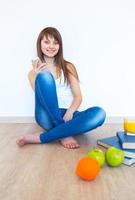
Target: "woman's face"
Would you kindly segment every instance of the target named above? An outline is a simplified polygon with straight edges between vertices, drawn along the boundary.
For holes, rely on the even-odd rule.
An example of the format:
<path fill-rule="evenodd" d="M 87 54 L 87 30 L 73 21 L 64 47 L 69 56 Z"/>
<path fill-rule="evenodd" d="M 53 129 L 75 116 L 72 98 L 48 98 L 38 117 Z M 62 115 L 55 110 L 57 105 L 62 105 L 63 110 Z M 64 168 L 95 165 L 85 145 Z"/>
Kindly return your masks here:
<path fill-rule="evenodd" d="M 41 41 L 41 49 L 44 55 L 50 58 L 54 57 L 58 52 L 59 50 L 59 45 L 58 41 L 55 40 L 54 37 L 52 37 L 48 36 L 47 38 L 45 35 Z"/>

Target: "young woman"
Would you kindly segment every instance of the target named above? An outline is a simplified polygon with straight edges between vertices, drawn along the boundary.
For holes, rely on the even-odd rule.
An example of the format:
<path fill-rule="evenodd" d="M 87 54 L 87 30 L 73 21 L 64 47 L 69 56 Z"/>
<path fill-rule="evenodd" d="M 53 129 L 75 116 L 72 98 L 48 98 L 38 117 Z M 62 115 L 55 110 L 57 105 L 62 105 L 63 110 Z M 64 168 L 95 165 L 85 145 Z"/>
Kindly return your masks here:
<path fill-rule="evenodd" d="M 42 133 L 31 134 L 27 134 L 22 136 L 17 139 L 17 144 L 20 146 L 31 143 L 47 143 L 59 140 L 58 141 L 66 148 L 78 148 L 79 146 L 78 142 L 73 136 L 79 135 L 96 128 L 102 125 L 104 121 L 106 116 L 105 112 L 102 108 L 98 107 L 92 107 L 87 109 L 83 111 L 79 111 L 79 107 L 82 101 L 82 97 L 80 88 L 78 75 L 75 66 L 71 63 L 65 60 L 63 56 L 63 48 L 61 35 L 57 29 L 52 27 L 47 27 L 41 31 L 38 37 L 37 44 L 37 53 L 38 57 L 33 63 L 33 69 L 28 73 L 28 77 L 30 81 L 32 87 L 35 92 L 35 119 L 39 126 L 40 126 L 46 131 Z"/>

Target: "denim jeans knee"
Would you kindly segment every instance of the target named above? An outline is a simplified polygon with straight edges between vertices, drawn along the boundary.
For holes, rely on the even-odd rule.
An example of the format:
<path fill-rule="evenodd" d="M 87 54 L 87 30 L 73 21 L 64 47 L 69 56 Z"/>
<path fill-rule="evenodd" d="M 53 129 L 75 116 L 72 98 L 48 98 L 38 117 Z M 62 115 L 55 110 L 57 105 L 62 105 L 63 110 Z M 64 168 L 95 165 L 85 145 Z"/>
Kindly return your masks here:
<path fill-rule="evenodd" d="M 37 74 L 35 82 L 39 81 L 37 82 L 39 82 L 43 80 L 48 80 L 49 81 L 53 79 L 53 76 L 51 72 L 45 71 L 41 71 L 43 72 L 40 72 Z"/>
<path fill-rule="evenodd" d="M 95 107 L 97 111 L 98 115 L 99 125 L 100 127 L 104 122 L 106 117 L 106 113 L 104 109 L 100 107 L 96 106 L 98 107 Z"/>

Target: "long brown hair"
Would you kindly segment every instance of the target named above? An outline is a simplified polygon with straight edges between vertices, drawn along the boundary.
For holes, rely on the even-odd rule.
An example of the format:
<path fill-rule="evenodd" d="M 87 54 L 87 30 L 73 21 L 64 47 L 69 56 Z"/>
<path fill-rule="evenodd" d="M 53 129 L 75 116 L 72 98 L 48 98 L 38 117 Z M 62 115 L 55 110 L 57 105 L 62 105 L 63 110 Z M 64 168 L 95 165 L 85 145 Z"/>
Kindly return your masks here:
<path fill-rule="evenodd" d="M 37 54 L 38 56 L 41 60 L 42 62 L 46 61 L 44 59 L 44 55 L 41 49 L 41 41 L 45 35 L 46 37 L 50 36 L 52 37 L 58 42 L 59 46 L 59 50 L 56 56 L 55 57 L 55 61 L 57 68 L 58 66 L 58 71 L 59 71 L 63 70 L 64 76 L 64 80 L 67 84 L 68 85 L 70 83 L 69 78 L 69 73 L 70 73 L 79 81 L 78 73 L 77 72 L 74 65 L 70 62 L 65 60 L 63 56 L 63 47 L 62 38 L 59 32 L 56 28 L 52 27 L 47 27 L 43 29 L 40 33 L 37 40 Z"/>

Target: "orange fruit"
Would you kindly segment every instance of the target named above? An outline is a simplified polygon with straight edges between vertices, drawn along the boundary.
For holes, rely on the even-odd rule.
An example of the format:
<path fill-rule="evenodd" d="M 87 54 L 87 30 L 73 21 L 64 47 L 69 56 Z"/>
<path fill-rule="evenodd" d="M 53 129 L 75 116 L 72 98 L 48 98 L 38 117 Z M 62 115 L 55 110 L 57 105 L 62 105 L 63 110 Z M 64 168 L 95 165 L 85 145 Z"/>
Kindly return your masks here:
<path fill-rule="evenodd" d="M 78 163 L 76 169 L 76 175 L 85 180 L 91 180 L 95 179 L 98 174 L 100 170 L 100 166 L 97 160 L 89 157 L 85 157 L 81 159 Z"/>

